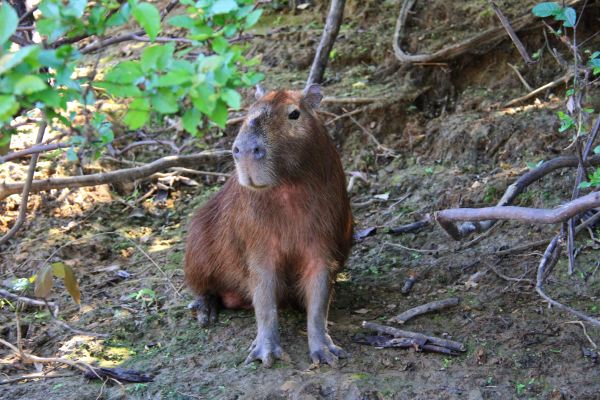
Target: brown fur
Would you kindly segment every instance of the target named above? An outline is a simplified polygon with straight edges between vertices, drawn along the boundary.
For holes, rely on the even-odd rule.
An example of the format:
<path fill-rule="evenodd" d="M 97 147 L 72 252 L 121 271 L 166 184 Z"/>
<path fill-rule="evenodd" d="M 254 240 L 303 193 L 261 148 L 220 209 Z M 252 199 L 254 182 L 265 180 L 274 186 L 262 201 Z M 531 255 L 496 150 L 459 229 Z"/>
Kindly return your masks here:
<path fill-rule="evenodd" d="M 270 168 L 277 183 L 273 187 L 257 190 L 239 185 L 237 176 L 232 176 L 215 196 L 196 212 L 189 226 L 185 258 L 185 276 L 188 284 L 197 295 L 211 294 L 218 296 L 226 308 L 250 307 L 255 283 L 249 272 L 249 263 L 257 261 L 277 270 L 277 291 L 279 301 L 304 302 L 303 295 L 307 278 L 316 271 L 316 265 L 325 260 L 330 271 L 330 285 L 336 272 L 343 267 L 349 252 L 352 233 L 352 217 L 345 187 L 345 176 L 335 146 L 315 112 L 303 102 L 300 92 L 278 91 L 267 94 L 250 108 L 249 117 L 253 116 L 253 110 L 263 110 L 258 122 L 264 133 Z M 302 127 L 290 134 L 286 124 L 289 107 L 296 106 L 302 111 Z M 248 118 L 239 132 L 248 127 Z"/>

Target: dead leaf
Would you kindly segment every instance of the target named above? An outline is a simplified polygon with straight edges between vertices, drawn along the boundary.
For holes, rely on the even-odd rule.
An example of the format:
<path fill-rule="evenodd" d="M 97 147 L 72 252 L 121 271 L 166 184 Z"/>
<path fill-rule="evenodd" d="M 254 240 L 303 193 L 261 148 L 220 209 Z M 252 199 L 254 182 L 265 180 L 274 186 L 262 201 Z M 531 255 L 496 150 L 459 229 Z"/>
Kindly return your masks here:
<path fill-rule="evenodd" d="M 359 314 L 365 314 L 369 312 L 370 312 L 370 310 L 366 308 L 360 308 L 362 309 L 358 309 L 354 311 L 354 313 Z"/>
<path fill-rule="evenodd" d="M 34 293 L 36 297 L 43 298 L 47 298 L 52 290 L 53 282 L 52 278 L 53 274 L 52 269 L 53 271 L 52 265 L 45 265 L 39 273 L 36 279 L 36 283 Z"/>

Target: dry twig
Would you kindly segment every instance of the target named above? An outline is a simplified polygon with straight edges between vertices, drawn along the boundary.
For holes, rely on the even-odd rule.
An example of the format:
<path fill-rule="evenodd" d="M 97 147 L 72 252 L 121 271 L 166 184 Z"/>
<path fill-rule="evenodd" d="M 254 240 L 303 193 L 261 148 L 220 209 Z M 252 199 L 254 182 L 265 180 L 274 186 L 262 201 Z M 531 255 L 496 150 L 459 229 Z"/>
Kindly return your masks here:
<path fill-rule="evenodd" d="M 446 299 L 435 301 L 415 307 L 389 319 L 390 322 L 394 322 L 402 324 L 415 317 L 423 314 L 448 308 L 453 307 L 459 304 L 460 299 L 455 297 Z"/>
<path fill-rule="evenodd" d="M 206 151 L 189 155 L 170 156 L 164 157 L 151 163 L 138 167 L 102 173 L 62 178 L 52 178 L 33 181 L 28 192 L 36 192 L 67 187 L 72 188 L 90 186 L 94 186 L 103 184 L 137 180 L 151 175 L 155 173 L 169 168 L 176 167 L 197 166 L 200 161 L 209 158 L 218 157 L 230 154 L 230 150 L 216 150 L 214 151 Z M 0 183 L 0 201 L 10 195 L 15 194 L 24 189 L 24 183 Z"/>
<path fill-rule="evenodd" d="M 27 214 L 27 207 L 30 191 L 33 184 L 33 179 L 38 158 L 38 154 L 34 153 L 31 158 L 26 179 L 19 189 L 14 193 L 22 192 L 18 216 L 14 224 L 8 232 L 0 238 L 0 245 L 4 244 L 13 237 L 23 224 L 25 222 Z M 42 141 L 48 123 L 44 120 L 40 124 L 36 140 L 36 145 L 39 145 Z M 0 199 L 2 199 L 1 194 Z"/>

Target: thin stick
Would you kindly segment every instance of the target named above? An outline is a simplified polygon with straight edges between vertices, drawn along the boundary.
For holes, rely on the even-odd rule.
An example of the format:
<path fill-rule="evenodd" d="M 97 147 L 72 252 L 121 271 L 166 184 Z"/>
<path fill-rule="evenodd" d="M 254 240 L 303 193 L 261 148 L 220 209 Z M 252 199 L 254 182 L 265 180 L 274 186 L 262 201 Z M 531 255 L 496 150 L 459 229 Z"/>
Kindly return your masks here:
<path fill-rule="evenodd" d="M 147 253 L 134 241 L 130 238 L 123 235 L 119 234 L 121 237 L 129 241 L 158 269 L 165 278 L 174 291 L 175 295 L 179 297 L 181 296 L 178 289 L 176 288 L 171 279 L 166 273 Z"/>
<path fill-rule="evenodd" d="M 515 65 L 513 65 L 509 63 L 506 64 L 514 71 L 521 82 L 529 92 L 533 91 L 533 89 L 525 79 Z"/>
<path fill-rule="evenodd" d="M 44 300 L 36 299 L 28 297 L 16 295 L 4 289 L 0 289 L 0 296 L 32 305 L 45 307 L 47 304 L 51 307 L 55 307 L 55 303 L 51 302 L 47 302 Z"/>
<path fill-rule="evenodd" d="M 531 59 L 528 53 L 523 44 L 513 29 L 509 21 L 499 8 L 494 2 L 493 0 L 488 0 L 491 7 L 499 19 L 502 25 L 508 34 L 511 39 L 524 60 L 528 64 L 532 64 L 536 62 Z"/>
<path fill-rule="evenodd" d="M 362 321 L 362 326 L 363 328 L 383 333 L 400 338 L 410 338 L 420 340 L 425 340 L 434 345 L 440 346 L 457 351 L 466 351 L 465 346 L 461 343 L 454 341 L 430 336 L 415 332 L 403 330 L 366 321 Z"/>
<path fill-rule="evenodd" d="M 569 70 L 565 75 L 534 90 L 525 95 L 518 98 L 512 100 L 504 104 L 503 107 L 510 107 L 514 105 L 522 102 L 536 96 L 541 93 L 547 90 L 555 87 L 559 85 L 567 82 L 573 76 L 573 72 Z"/>
<path fill-rule="evenodd" d="M 22 188 L 21 201 L 19 207 L 19 211 L 17 219 L 12 227 L 5 235 L 0 238 L 0 245 L 4 244 L 14 236 L 26 220 L 28 199 L 31 189 L 36 166 L 37 165 L 38 155 L 34 153 L 31 158 L 26 179 L 24 184 L 22 184 Z M 42 141 L 47 125 L 47 123 L 44 119 L 40 124 L 36 140 L 36 145 L 39 145 Z M 18 193 L 17 189 L 16 193 Z"/>
<path fill-rule="evenodd" d="M 88 364 L 81 361 L 74 361 L 66 358 L 46 357 L 39 357 L 35 355 L 25 352 L 24 351 L 22 356 L 19 349 L 10 343 L 1 338 L 0 339 L 0 344 L 4 345 L 21 358 L 25 361 L 28 361 L 40 363 L 60 363 L 74 367 L 84 372 L 89 370 L 94 372 L 94 368 Z"/>
<path fill-rule="evenodd" d="M 437 250 L 420 249 L 408 247 L 401 244 L 388 242 L 384 242 L 382 246 L 388 246 L 401 249 L 403 250 L 421 253 L 426 254 L 438 254 L 442 252 L 446 252 L 450 250 L 448 248 L 444 248 Z"/>
<path fill-rule="evenodd" d="M 0 164 L 27 156 L 33 154 L 37 154 L 45 152 L 53 151 L 53 150 L 71 147 L 71 145 L 66 143 L 52 143 L 52 144 L 33 146 L 29 148 L 23 150 L 12 152 L 0 157 Z"/>
<path fill-rule="evenodd" d="M 548 296 L 543 290 L 543 279 L 546 268 L 551 268 L 550 260 L 553 258 L 555 263 L 558 257 L 553 257 L 554 251 L 560 251 L 560 247 L 558 247 L 560 236 L 560 234 L 555 236 L 548 246 L 540 262 L 537 273 L 536 288 L 536 292 L 551 305 L 573 314 L 586 321 L 596 326 L 600 326 L 600 320 L 598 320 L 570 307 L 564 305 Z"/>
<path fill-rule="evenodd" d="M 448 308 L 453 307 L 459 304 L 460 299 L 455 297 L 446 299 L 435 301 L 415 307 L 404 312 L 396 316 L 389 319 L 390 322 L 394 322 L 402 324 L 415 317 L 423 314 Z"/>
<path fill-rule="evenodd" d="M 594 349 L 597 349 L 598 347 L 588 334 L 585 326 L 582 321 L 568 321 L 564 323 L 567 324 L 576 324 L 581 326 L 583 330 L 583 332 L 585 336 L 590 343 Z"/>
<path fill-rule="evenodd" d="M 4 385 L 9 384 L 16 383 L 28 380 L 43 379 L 49 379 L 67 377 L 74 377 L 79 375 L 73 374 L 55 374 L 49 375 L 42 373 L 33 373 L 18 377 L 4 380 L 0 381 L 0 385 Z"/>

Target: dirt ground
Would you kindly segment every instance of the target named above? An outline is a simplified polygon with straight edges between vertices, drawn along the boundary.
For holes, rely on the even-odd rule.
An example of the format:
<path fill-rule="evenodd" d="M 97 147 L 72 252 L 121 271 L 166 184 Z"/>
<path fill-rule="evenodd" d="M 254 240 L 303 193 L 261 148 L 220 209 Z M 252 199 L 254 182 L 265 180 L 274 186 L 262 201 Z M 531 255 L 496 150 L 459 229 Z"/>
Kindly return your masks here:
<path fill-rule="evenodd" d="M 569 143 L 569 138 L 558 132 L 557 110 L 563 108 L 564 87 L 559 87 L 512 109 L 501 104 L 528 92 L 508 64 L 515 64 L 532 87 L 538 87 L 563 74 L 546 47 L 541 29 L 528 31 L 521 37 L 531 53 L 543 48 L 539 63 L 526 67 L 512 43 L 506 39 L 446 64 L 405 66 L 395 61 L 390 40 L 400 5 L 393 1 L 350 1 L 323 88 L 328 97 L 377 97 L 381 100 L 367 105 L 324 104 L 323 110 L 337 115 L 362 107 L 355 119 L 341 118 L 328 125 L 349 175 L 360 175 L 350 192 L 357 230 L 376 226 L 378 233 L 356 242 L 345 270 L 338 277 L 329 317 L 332 339 L 352 355 L 336 369 L 309 365 L 305 314 L 293 309 L 280 310 L 282 345 L 291 358 L 267 370 L 258 364 L 242 365 L 256 330 L 252 311 L 222 311 L 217 326 L 202 330 L 186 307 L 193 297 L 183 284 L 182 260 L 187 221 L 191 213 L 219 189 L 225 178 L 193 176 L 195 187 L 179 180 L 138 202 L 152 187 L 152 181 L 33 195 L 31 217 L 16 239 L 0 250 L 0 278 L 5 284 L 34 275 L 45 260 L 64 262 L 73 268 L 81 285 L 82 307 L 75 306 L 57 279 L 52 300 L 60 303 L 60 318 L 81 330 L 111 334 L 107 340 L 74 333 L 54 324 L 45 310 L 29 306 L 20 313 L 24 349 L 42 357 L 64 356 L 100 365 L 136 369 L 153 375 L 153 382 L 123 385 L 86 380 L 78 371 L 45 365 L 43 370 L 60 376 L 0 385 L 1 399 L 488 399 L 600 399 L 600 355 L 592 343 L 600 344 L 600 329 L 574 322 L 575 317 L 549 307 L 534 290 L 535 275 L 544 245 L 499 256 L 495 252 L 553 236 L 561 227 L 502 223 L 477 243 L 454 242 L 433 224 L 415 233 L 392 235 L 387 229 L 418 220 L 428 212 L 451 207 L 493 205 L 508 186 L 532 164 L 558 156 Z M 286 26 L 274 37 L 255 39 L 250 45 L 253 53 L 262 55 L 267 87 L 302 87 L 323 23 L 314 6 L 294 15 L 279 9 L 265 16 L 257 32 Z M 410 52 L 428 52 L 498 24 L 486 1 L 447 2 L 418 2 L 402 46 Z M 467 351 L 458 356 L 365 346 L 356 342 L 369 332 L 360 327 L 363 320 L 398 326 L 386 320 L 411 307 L 449 297 L 460 297 L 459 306 L 410 320 L 401 328 L 464 342 Z M 568 276 L 566 260 L 562 257 L 545 286 L 550 296 L 598 318 L 600 314 L 600 278 L 598 245 L 585 233 L 577 237 L 577 272 Z M 530 186 L 516 204 L 549 208 L 569 199 L 575 175 L 565 169 Z M 23 365 L 4 348 L 0 349 L 0 374 L 5 380 L 36 371 L 36 365 Z M 16 342 L 15 310 L 5 303 L 0 311 L 0 336 Z M 18 196 L 0 203 L 0 233 L 7 230 L 17 213 Z M 233 126 L 223 134 L 210 133 L 197 146 L 228 148 L 236 132 Z M 589 6 L 579 31 L 583 38 L 597 31 L 600 8 Z M 505 1 L 497 2 L 510 18 L 526 14 L 534 2 Z M 27 164 L 0 164 L 0 179 L 18 176 Z M 231 172 L 231 161 L 221 160 L 197 169 Z M 418 281 L 408 296 L 400 293 L 405 279 L 414 274 Z M 39 176 L 57 173 L 55 164 L 42 159 Z M 155 159 L 165 149 L 134 153 L 137 160 Z M 592 87 L 588 101 L 597 110 L 600 106 L 598 86 Z M 598 51 L 598 36 L 587 45 Z"/>

